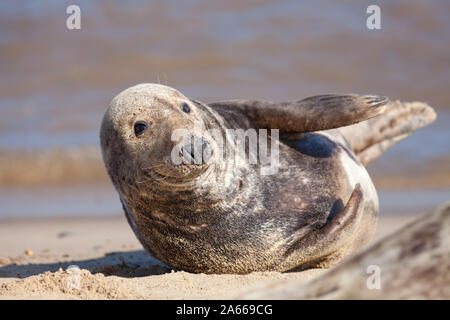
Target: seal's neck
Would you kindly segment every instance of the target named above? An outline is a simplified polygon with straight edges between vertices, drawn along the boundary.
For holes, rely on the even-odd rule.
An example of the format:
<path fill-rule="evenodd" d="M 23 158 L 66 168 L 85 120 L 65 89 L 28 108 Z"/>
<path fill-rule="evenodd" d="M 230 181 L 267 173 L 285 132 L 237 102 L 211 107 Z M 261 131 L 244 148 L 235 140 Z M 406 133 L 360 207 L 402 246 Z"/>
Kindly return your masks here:
<path fill-rule="evenodd" d="M 210 172 L 205 172 L 204 176 L 198 178 L 187 184 L 175 186 L 149 183 L 144 186 L 135 186 L 127 192 L 122 197 L 131 207 L 135 207 L 135 211 L 151 216 L 162 213 L 177 216 L 194 216 L 199 218 L 204 214 L 210 217 L 214 212 L 223 210 L 214 208 L 228 208 L 232 209 L 240 194 L 253 192 L 254 187 L 250 187 L 249 176 L 243 175 L 235 170 L 237 168 L 231 167 L 231 168 L 222 164 L 209 167 Z"/>

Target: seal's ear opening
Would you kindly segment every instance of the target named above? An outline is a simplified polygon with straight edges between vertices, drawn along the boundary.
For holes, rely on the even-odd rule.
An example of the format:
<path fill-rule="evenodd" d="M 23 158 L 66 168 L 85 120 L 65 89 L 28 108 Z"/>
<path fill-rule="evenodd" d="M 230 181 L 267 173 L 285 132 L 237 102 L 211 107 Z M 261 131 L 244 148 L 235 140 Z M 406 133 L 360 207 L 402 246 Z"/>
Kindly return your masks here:
<path fill-rule="evenodd" d="M 148 126 L 148 124 L 144 121 L 137 121 L 134 125 L 134 132 L 136 136 L 140 136 L 141 135 L 147 130 Z"/>

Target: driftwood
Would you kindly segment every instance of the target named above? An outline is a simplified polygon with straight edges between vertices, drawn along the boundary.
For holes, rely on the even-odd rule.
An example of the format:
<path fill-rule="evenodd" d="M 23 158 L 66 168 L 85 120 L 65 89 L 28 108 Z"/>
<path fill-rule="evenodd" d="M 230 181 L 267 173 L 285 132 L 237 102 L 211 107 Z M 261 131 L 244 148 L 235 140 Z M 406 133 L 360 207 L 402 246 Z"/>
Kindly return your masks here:
<path fill-rule="evenodd" d="M 425 215 L 391 235 L 379 241 L 364 251 L 352 257 L 307 283 L 303 283 L 293 280 L 274 283 L 264 288 L 244 293 L 235 298 L 242 299 L 450 299 L 450 202 L 431 213 Z"/>

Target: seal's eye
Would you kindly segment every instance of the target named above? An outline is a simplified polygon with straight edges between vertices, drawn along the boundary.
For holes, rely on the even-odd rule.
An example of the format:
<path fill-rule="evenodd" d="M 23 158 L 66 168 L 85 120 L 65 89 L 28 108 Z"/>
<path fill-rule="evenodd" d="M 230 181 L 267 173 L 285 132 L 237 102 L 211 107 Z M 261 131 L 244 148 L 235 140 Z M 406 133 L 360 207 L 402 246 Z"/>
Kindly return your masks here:
<path fill-rule="evenodd" d="M 148 127 L 148 125 L 146 122 L 142 121 L 139 121 L 134 124 L 134 132 L 136 136 L 138 136 L 144 133 Z"/>
<path fill-rule="evenodd" d="M 186 103 L 182 103 L 181 105 L 181 109 L 184 110 L 182 111 L 188 114 L 190 113 L 190 108 L 188 104 Z"/>

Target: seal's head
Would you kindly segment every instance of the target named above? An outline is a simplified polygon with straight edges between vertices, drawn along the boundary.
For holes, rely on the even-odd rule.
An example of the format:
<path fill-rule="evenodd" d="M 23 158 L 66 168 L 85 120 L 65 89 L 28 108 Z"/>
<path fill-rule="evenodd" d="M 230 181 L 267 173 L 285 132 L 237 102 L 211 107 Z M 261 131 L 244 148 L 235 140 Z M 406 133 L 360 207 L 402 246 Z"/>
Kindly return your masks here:
<path fill-rule="evenodd" d="M 210 165 L 208 161 L 212 152 L 211 145 L 207 138 L 203 136 L 204 129 L 204 114 L 202 105 L 187 98 L 177 90 L 160 84 L 140 84 L 123 91 L 114 98 L 105 114 L 102 123 L 100 136 L 103 156 L 108 172 L 115 186 L 144 184 L 172 186 L 183 185 L 205 174 Z"/>

